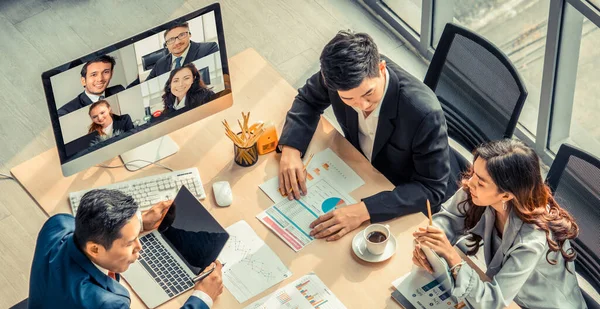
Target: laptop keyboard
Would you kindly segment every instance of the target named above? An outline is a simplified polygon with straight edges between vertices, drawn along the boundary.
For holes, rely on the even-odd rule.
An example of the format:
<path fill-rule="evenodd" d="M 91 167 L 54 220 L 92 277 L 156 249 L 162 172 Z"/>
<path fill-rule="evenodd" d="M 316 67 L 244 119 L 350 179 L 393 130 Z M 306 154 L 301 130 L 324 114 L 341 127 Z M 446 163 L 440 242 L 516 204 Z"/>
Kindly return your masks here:
<path fill-rule="evenodd" d="M 143 248 L 140 252 L 139 261 L 166 293 L 171 297 L 175 296 L 193 287 L 194 284 L 192 279 L 177 262 L 153 234 L 149 234 L 139 238 Z"/>

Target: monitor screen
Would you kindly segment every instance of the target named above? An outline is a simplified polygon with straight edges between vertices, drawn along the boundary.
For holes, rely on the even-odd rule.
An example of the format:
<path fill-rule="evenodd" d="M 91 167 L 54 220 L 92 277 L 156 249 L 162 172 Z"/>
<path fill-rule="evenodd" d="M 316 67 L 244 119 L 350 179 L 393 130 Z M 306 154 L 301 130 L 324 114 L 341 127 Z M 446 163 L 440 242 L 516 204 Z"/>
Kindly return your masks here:
<path fill-rule="evenodd" d="M 121 142 L 120 151 L 126 151 L 167 133 L 177 128 L 172 125 L 167 129 L 149 134 L 147 138 L 142 137 L 147 129 L 158 126 L 174 118 L 207 105 L 230 93 L 229 75 L 219 4 L 214 4 L 207 7 L 75 60 L 46 72 L 42 76 L 63 173 L 65 164 L 107 148 L 119 141 L 137 136 L 125 145 Z M 95 155 L 92 161 L 105 160 L 120 154 L 113 151 L 104 151 L 102 156 Z M 76 169 L 80 169 L 99 162 L 87 162 Z M 182 126 L 197 120 L 188 118 Z"/>

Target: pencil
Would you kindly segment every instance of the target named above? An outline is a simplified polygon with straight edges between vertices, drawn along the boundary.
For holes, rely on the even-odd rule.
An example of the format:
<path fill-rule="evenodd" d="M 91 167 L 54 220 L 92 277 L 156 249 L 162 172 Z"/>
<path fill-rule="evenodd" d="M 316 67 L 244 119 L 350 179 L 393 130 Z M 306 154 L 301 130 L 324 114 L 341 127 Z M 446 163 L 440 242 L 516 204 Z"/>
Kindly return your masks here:
<path fill-rule="evenodd" d="M 427 198 L 426 202 L 428 214 L 429 222 L 430 227 L 432 224 L 432 216 L 430 204 L 429 200 Z"/>
<path fill-rule="evenodd" d="M 306 170 L 314 155 L 314 153 L 310 155 L 308 160 L 304 165 L 304 170 Z"/>
<path fill-rule="evenodd" d="M 308 160 L 307 161 L 304 165 L 303 171 L 305 171 L 307 168 L 314 155 L 314 153 L 310 155 Z M 293 192 L 293 188 L 291 188 L 288 190 L 288 194 Z M 283 193 L 282 196 L 285 196 Z"/>

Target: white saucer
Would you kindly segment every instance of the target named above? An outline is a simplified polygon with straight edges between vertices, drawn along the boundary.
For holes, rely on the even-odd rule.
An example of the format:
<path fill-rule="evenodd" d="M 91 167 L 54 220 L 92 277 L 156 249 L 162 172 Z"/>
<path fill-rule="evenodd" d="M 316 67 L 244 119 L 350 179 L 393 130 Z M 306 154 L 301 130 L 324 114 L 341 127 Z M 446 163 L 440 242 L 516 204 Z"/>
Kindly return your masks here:
<path fill-rule="evenodd" d="M 357 257 L 367 262 L 371 262 L 373 263 L 385 261 L 395 254 L 396 250 L 396 238 L 391 234 L 383 254 L 379 255 L 375 255 L 369 252 L 366 247 L 366 242 L 363 236 L 363 232 L 361 231 L 354 236 L 352 243 L 352 248 Z"/>

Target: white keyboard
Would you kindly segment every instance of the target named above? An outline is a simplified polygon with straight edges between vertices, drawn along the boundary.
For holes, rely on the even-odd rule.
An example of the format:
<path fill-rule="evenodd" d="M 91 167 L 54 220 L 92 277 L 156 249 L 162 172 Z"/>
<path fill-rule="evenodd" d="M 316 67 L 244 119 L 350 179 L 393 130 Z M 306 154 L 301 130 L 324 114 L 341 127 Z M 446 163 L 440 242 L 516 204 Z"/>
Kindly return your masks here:
<path fill-rule="evenodd" d="M 200 176 L 197 168 L 190 168 L 188 169 L 175 171 L 166 173 L 113 184 L 76 192 L 70 192 L 69 199 L 73 213 L 75 216 L 81 197 L 87 192 L 94 189 L 109 189 L 118 190 L 133 197 L 140 207 L 141 211 L 149 209 L 152 205 L 165 200 L 174 199 L 181 186 L 184 185 L 199 199 L 205 199 L 206 196 Z"/>

